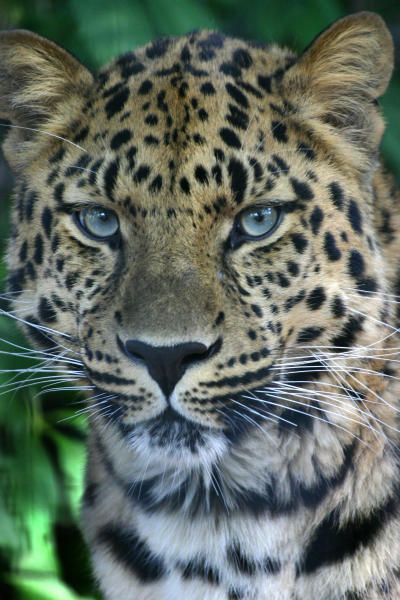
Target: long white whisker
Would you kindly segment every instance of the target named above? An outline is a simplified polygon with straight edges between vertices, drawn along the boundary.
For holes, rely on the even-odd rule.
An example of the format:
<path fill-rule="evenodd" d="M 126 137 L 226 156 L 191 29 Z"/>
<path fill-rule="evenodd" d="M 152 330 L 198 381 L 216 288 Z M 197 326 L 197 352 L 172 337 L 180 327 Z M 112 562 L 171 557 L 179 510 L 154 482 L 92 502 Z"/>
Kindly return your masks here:
<path fill-rule="evenodd" d="M 43 130 L 27 127 L 9 124 L 1 124 L 0 122 L 0 126 L 13 128 L 31 131 L 49 136 L 58 139 L 67 143 L 77 148 L 83 152 L 87 153 L 87 150 L 86 150 L 77 144 L 67 139 L 52 133 Z"/>

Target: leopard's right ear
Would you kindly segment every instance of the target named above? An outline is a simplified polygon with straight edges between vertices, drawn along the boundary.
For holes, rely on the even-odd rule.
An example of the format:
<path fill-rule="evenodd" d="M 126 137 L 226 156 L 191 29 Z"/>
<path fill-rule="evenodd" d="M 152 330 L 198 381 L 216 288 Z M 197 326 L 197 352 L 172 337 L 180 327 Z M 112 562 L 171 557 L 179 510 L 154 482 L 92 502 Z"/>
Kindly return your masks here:
<path fill-rule="evenodd" d="M 16 152 L 22 148 L 15 147 L 15 143 L 27 142 L 35 133 L 31 129 L 45 129 L 56 135 L 65 123 L 66 103 L 72 103 L 86 96 L 93 81 L 91 73 L 73 56 L 55 43 L 29 31 L 21 30 L 0 31 L 0 118 L 11 122 L 17 129 L 10 130 Z"/>

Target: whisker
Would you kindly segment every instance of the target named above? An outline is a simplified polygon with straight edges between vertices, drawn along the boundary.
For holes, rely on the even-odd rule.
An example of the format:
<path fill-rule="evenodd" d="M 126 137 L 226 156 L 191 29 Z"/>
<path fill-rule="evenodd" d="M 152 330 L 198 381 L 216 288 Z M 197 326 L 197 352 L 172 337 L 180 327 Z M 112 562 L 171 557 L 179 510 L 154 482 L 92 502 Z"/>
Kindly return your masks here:
<path fill-rule="evenodd" d="M 375 291 L 364 290 L 360 290 L 356 288 L 345 287 L 342 289 L 347 290 L 354 292 L 357 292 L 357 294 L 364 294 L 365 297 L 368 298 L 371 296 L 376 296 L 380 297 L 385 296 L 383 297 L 399 298 L 400 301 L 400 296 L 395 294 L 387 293 L 380 291 L 379 292 Z M 357 297 L 356 293 L 354 296 Z"/>
<path fill-rule="evenodd" d="M 42 130 L 28 127 L 9 124 L 1 124 L 0 122 L 0 126 L 5 127 L 7 127 L 30 131 L 43 134 L 60 140 L 65 142 L 77 148 L 83 152 L 87 153 L 87 150 L 86 150 L 77 144 L 67 139 L 52 133 Z"/>
<path fill-rule="evenodd" d="M 17 321 L 34 328 L 38 329 L 39 331 L 43 331 L 47 333 L 59 335 L 70 338 L 73 337 L 69 334 L 62 332 L 40 325 L 35 324 L 14 315 L 9 312 L 4 310 L 0 308 L 0 314 L 11 318 L 17 320 Z"/>
<path fill-rule="evenodd" d="M 290 405 L 290 410 L 303 415 L 327 424 L 343 431 L 355 438 L 363 444 L 369 447 L 369 444 L 360 438 L 353 432 L 338 424 L 313 414 L 294 408 Z M 268 404 L 285 409 L 289 408 L 287 405 L 281 404 L 274 401 L 270 401 L 262 399 L 258 399 L 260 403 L 264 403 Z M 275 397 L 279 400 L 281 400 L 304 406 L 303 402 L 297 402 L 291 399 L 288 399 L 283 396 L 276 395 Z M 318 409 L 322 412 L 327 413 L 333 414 L 337 416 L 343 416 L 339 413 L 334 413 L 334 412 L 322 409 Z M 260 390 L 260 393 L 270 394 L 267 392 Z M 345 420 L 350 420 L 349 418 L 345 417 Z M 357 422 L 358 424 L 363 425 L 365 424 Z M 314 406 L 313 409 L 316 409 Z"/>

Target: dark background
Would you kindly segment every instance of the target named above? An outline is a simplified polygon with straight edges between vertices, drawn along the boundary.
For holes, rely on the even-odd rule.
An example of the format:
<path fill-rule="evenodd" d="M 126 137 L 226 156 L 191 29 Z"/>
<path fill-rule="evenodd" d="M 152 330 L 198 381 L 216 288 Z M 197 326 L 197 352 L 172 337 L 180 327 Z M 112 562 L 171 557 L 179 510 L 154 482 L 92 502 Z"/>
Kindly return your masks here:
<path fill-rule="evenodd" d="M 54 392 L 48 377 L 47 366 L 42 364 L 42 371 L 34 370 L 36 363 L 19 347 L 27 345 L 9 317 L 0 315 L 0 600 L 89 600 L 95 598 L 85 549 L 77 526 L 84 462 L 85 421 L 78 412 L 82 407 L 82 398 L 68 391 Z M 197 28 L 217 29 L 234 36 L 265 41 L 276 41 L 300 52 L 316 34 L 337 18 L 363 9 L 378 12 L 386 21 L 395 41 L 397 67 L 390 88 L 381 102 L 388 125 L 383 144 L 384 160 L 400 182 L 400 74 L 398 68 L 400 56 L 400 1 L 394 0 L 148 0 L 0 0 L 0 28 L 26 28 L 51 38 L 72 52 L 91 69 L 95 70 L 106 61 L 116 55 L 164 35 L 178 35 Z M 12 179 L 0 153 L 0 248 L 3 256 L 8 228 L 9 197 Z M 5 279 L 4 263 L 0 263 L 0 278 Z M 0 308 L 7 309 L 6 300 L 0 296 Z M 0 126 L 0 142 L 4 130 Z"/>

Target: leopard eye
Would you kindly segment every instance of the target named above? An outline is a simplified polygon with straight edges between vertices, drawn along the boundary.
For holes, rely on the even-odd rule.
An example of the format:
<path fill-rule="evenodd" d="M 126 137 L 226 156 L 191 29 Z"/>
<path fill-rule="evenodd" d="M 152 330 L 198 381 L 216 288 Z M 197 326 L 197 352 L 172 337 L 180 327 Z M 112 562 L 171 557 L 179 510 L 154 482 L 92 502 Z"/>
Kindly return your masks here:
<path fill-rule="evenodd" d="M 283 213 L 281 207 L 261 206 L 254 205 L 245 209 L 237 215 L 234 225 L 227 241 L 227 249 L 236 249 L 246 242 L 256 241 L 266 238 L 274 232 L 281 222 Z"/>
<path fill-rule="evenodd" d="M 255 206 L 247 209 L 240 213 L 238 221 L 239 228 L 241 229 L 242 233 L 250 239 L 255 239 L 264 237 L 274 230 L 279 220 L 280 214 L 280 210 L 273 207 L 261 207 Z"/>
<path fill-rule="evenodd" d="M 75 213 L 75 220 L 82 231 L 88 236 L 97 240 L 105 240 L 115 235 L 119 229 L 119 223 L 117 215 L 114 211 L 101 206 L 97 206 L 89 208 L 85 208 Z"/>

